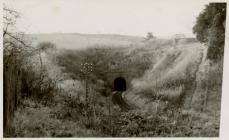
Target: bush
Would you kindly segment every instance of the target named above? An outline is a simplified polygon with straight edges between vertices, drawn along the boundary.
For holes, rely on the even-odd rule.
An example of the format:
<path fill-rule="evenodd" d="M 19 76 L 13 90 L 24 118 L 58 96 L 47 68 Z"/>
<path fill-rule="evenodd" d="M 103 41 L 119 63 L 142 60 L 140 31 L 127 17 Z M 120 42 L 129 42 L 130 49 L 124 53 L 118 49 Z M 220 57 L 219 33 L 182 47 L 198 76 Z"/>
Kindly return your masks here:
<path fill-rule="evenodd" d="M 53 99 L 53 93 L 56 91 L 57 83 L 60 80 L 59 76 L 54 74 L 55 72 L 51 70 L 47 65 L 51 65 L 48 59 L 47 60 L 48 55 L 47 50 L 52 51 L 55 49 L 55 45 L 51 43 L 45 42 L 40 44 L 35 48 L 36 52 L 28 58 L 24 59 L 25 62 L 22 68 L 23 75 L 22 80 L 22 96 L 25 97 L 33 97 L 45 103 L 47 103 Z"/>

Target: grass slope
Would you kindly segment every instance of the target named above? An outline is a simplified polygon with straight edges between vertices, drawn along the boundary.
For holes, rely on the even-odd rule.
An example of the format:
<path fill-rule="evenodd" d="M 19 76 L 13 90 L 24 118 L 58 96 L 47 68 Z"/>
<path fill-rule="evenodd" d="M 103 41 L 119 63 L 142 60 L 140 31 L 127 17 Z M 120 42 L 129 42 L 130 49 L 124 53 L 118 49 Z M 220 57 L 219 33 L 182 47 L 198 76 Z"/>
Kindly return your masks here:
<path fill-rule="evenodd" d="M 152 101 L 156 98 L 162 98 L 166 100 L 178 101 L 188 86 L 191 87 L 194 85 L 192 83 L 195 78 L 196 71 L 197 71 L 202 58 L 203 49 L 202 45 L 198 43 L 193 43 L 195 44 L 179 45 L 174 48 L 168 47 L 164 50 L 162 54 L 157 56 L 158 61 L 153 65 L 152 65 L 150 69 L 145 72 L 143 76 L 139 78 L 132 81 L 133 89 L 125 96 L 130 100 L 131 100 L 140 106 L 144 106 L 146 102 Z M 193 49 L 195 46 L 195 50 Z"/>

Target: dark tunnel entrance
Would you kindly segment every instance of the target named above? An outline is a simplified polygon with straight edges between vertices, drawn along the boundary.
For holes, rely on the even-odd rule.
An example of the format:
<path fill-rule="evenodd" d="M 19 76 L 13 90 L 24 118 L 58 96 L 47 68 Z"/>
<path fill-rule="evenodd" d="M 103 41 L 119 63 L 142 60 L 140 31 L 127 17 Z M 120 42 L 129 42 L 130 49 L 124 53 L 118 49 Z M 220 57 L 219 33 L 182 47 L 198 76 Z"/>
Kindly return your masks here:
<path fill-rule="evenodd" d="M 126 91 L 126 80 L 124 78 L 120 77 L 119 77 L 115 79 L 114 82 L 114 90 L 117 91 Z"/>

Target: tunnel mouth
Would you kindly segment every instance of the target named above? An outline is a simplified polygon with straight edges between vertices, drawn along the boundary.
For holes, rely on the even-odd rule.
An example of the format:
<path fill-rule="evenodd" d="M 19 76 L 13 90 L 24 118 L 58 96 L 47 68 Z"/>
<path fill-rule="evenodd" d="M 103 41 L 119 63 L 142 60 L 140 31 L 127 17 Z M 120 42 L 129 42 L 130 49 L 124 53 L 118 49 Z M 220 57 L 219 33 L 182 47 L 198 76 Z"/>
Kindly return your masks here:
<path fill-rule="evenodd" d="M 125 78 L 121 77 L 119 77 L 115 79 L 114 82 L 114 90 L 117 91 L 126 91 L 126 82 Z"/>

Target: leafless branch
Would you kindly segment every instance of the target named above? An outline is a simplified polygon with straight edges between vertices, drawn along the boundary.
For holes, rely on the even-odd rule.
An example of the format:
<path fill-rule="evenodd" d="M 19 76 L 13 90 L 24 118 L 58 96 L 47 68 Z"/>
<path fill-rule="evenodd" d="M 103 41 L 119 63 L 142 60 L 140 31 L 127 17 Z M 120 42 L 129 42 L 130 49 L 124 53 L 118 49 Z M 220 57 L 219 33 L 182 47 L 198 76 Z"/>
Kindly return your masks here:
<path fill-rule="evenodd" d="M 20 43 L 24 46 L 27 47 L 31 47 L 26 44 L 21 40 L 20 39 L 20 38 L 15 37 L 15 36 L 8 32 L 4 33 L 9 36 Z"/>
<path fill-rule="evenodd" d="M 19 16 L 19 12 L 16 11 L 8 8 L 5 6 L 4 5 L 3 10 L 5 13 L 8 13 L 16 17 L 17 19 Z"/>

